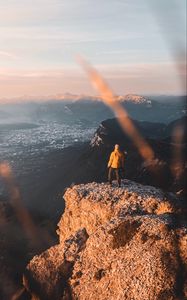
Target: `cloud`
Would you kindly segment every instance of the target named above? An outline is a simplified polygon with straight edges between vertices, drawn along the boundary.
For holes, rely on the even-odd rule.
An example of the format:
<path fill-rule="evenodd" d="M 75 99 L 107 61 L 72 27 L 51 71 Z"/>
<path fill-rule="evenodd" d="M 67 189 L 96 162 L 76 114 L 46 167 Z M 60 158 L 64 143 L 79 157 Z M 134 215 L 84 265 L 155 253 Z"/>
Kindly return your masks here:
<path fill-rule="evenodd" d="M 16 60 L 20 58 L 20 57 L 16 55 L 13 53 L 6 51 L 1 51 L 0 49 L 0 56 L 5 57 L 9 59 L 16 59 Z"/>
<path fill-rule="evenodd" d="M 53 0 L 53 1 L 44 0 L 39 0 L 27 1 L 23 0 L 11 1 L 7 0 L 1 3 L 0 4 L 0 14 L 1 24 L 7 26 L 13 27 L 14 25 L 18 25 L 27 26 L 30 24 L 41 24 L 44 22 L 49 22 L 54 20 L 58 17 L 60 12 L 59 7 L 63 7 L 62 1 Z"/>
<path fill-rule="evenodd" d="M 35 95 L 35 97 L 68 92 L 79 94 L 95 94 L 87 78 L 81 68 L 70 68 L 69 65 L 65 67 L 57 69 L 30 69 L 26 70 L 12 69 L 0 69 L 1 85 L 1 97 L 6 96 L 11 97 L 16 96 L 20 96 L 25 94 L 30 95 Z M 112 64 L 104 65 L 100 64 L 94 66 L 110 84 L 116 94 L 137 93 L 144 94 L 148 93 L 169 94 L 181 94 L 185 93 L 182 89 L 175 70 L 175 67 L 171 61 L 166 62 L 164 61 L 159 63 L 143 64 L 142 63 L 136 64 Z M 181 73 L 184 78 L 184 69 L 181 69 Z"/>
<path fill-rule="evenodd" d="M 36 27 L 38 26 L 26 27 L 25 28 L 18 26 L 13 28 L 7 27 L 1 27 L 1 31 L 0 35 L 1 39 L 5 39 L 22 40 L 23 43 L 26 40 L 35 41 L 33 40 L 40 41 L 44 40 L 59 41 L 66 43 L 76 43 L 99 42 L 110 42 L 114 41 L 123 40 L 136 39 L 145 37 L 145 33 L 141 32 L 136 32 L 132 30 L 127 32 L 123 31 L 115 32 L 115 30 L 109 32 L 106 28 L 99 31 L 89 31 L 85 29 L 80 31 L 75 29 L 70 30 L 66 30 L 59 26 L 47 27 L 49 26 L 43 27 Z"/>
<path fill-rule="evenodd" d="M 179 73 L 185 76 L 184 67 L 176 70 L 171 60 L 171 54 L 168 50 L 167 44 L 160 32 L 159 25 L 147 1 L 132 0 L 62 0 L 35 0 L 31 1 L 21 0 L 7 0 L 0 3 L 0 18 L 1 22 L 0 33 L 0 47 L 1 69 L 0 73 L 4 88 L 3 94 L 14 93 L 21 94 L 25 92 L 32 93 L 40 93 L 49 92 L 51 86 L 52 91 L 60 91 L 66 88 L 71 92 L 78 91 L 84 92 L 84 88 L 89 89 L 87 79 L 76 66 L 74 60 L 74 55 L 78 53 L 84 55 L 114 84 L 117 91 L 124 87 L 124 79 L 128 86 L 142 85 L 142 90 L 146 88 L 145 83 L 158 91 L 159 82 L 164 90 L 164 82 L 168 77 L 173 89 L 179 89 L 177 81 Z M 175 9 L 170 3 L 177 0 L 166 1 L 158 0 L 158 7 L 164 12 L 167 7 L 175 17 Z M 171 21 L 172 37 L 178 37 L 178 32 Z M 183 6 L 179 5 L 180 12 Z M 64 88 L 61 86 L 63 80 Z"/>
<path fill-rule="evenodd" d="M 65 21 L 70 20 L 72 23 L 76 17 L 76 21 L 80 21 L 84 22 L 84 20 L 94 19 L 96 22 L 100 19 L 105 19 L 105 22 L 108 17 L 114 16 L 119 17 L 123 12 L 120 13 L 121 9 L 125 9 L 125 14 L 128 18 L 131 14 L 129 13 L 136 7 L 137 3 L 132 6 L 132 2 L 126 1 L 121 2 L 113 0 L 102 0 L 104 1 L 95 0 L 93 3 L 93 0 L 62 0 L 34 0 L 30 1 L 20 0 L 6 0 L 0 4 L 0 14 L 1 24 L 5 24 L 10 23 L 13 27 L 15 24 L 26 25 L 35 24 L 39 25 L 41 24 L 48 23 L 54 24 Z"/>
<path fill-rule="evenodd" d="M 78 68 L 70 68 L 68 65 L 66 68 L 60 69 L 14 69 L 2 68 L 0 69 L 0 73 L 1 81 L 3 82 L 11 80 L 19 81 L 23 79 L 23 80 L 42 79 L 48 79 L 52 78 L 55 79 L 67 77 L 67 78 L 77 76 L 79 76 L 81 72 Z"/>

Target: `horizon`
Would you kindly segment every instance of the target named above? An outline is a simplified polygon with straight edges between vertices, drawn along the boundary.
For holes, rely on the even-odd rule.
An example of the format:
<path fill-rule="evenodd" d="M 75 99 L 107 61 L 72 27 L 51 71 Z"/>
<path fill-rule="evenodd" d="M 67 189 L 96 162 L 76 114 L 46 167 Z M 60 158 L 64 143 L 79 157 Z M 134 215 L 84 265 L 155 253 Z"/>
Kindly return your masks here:
<path fill-rule="evenodd" d="M 146 95 L 154 94 L 158 95 L 177 95 L 186 94 L 186 87 L 184 83 L 186 78 L 186 71 L 185 67 L 186 61 L 185 55 L 186 49 L 185 42 L 186 30 L 185 26 L 186 20 L 186 2 L 183 0 L 179 2 L 175 0 L 157 1 L 152 0 L 134 1 L 127 0 L 123 1 L 105 0 L 100 4 L 100 1 L 84 0 L 70 1 L 50 0 L 34 0 L 35 3 L 29 4 L 23 0 L 13 1 L 7 0 L 5 4 L 0 1 L 0 17 L 1 21 L 0 42 L 0 51 L 1 67 L 0 71 L 1 85 L 0 99 L 5 98 L 11 99 L 28 95 L 28 97 L 48 97 L 49 95 L 64 94 L 68 91 L 73 94 L 83 94 L 95 96 L 95 92 L 81 68 L 76 62 L 75 57 L 79 54 L 84 55 L 102 75 L 117 95 L 135 94 Z"/>
<path fill-rule="evenodd" d="M 63 94 L 45 95 L 40 95 L 36 96 L 30 95 L 25 95 L 14 97 L 0 97 L 0 105 L 9 104 L 33 103 L 54 102 L 62 102 L 87 100 L 93 101 L 97 100 L 98 101 L 102 101 L 102 99 L 101 95 L 97 94 L 74 94 L 67 92 Z M 128 94 L 116 94 L 116 97 L 120 97 L 135 96 L 142 97 L 148 100 L 154 100 L 150 98 L 159 98 L 160 102 L 164 102 L 165 98 L 170 98 L 168 97 L 175 98 L 183 98 L 187 97 L 187 95 L 185 94 L 140 94 L 130 93 Z"/>

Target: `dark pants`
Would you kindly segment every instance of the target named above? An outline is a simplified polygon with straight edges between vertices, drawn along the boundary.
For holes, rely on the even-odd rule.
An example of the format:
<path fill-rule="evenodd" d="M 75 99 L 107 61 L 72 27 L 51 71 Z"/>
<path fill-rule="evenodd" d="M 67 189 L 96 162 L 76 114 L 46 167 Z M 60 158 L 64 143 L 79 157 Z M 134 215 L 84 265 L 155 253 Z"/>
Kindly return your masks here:
<path fill-rule="evenodd" d="M 121 185 L 121 178 L 120 169 L 118 168 L 114 168 L 110 167 L 108 173 L 108 180 L 111 185 L 112 182 L 112 178 L 114 172 L 119 186 Z"/>

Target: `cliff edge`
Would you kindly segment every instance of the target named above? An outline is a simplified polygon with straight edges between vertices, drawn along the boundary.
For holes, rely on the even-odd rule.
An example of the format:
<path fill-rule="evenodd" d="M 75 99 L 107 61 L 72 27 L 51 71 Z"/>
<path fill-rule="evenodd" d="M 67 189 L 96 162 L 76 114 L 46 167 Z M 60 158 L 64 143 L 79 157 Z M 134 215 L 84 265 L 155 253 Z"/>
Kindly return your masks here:
<path fill-rule="evenodd" d="M 28 265 L 23 278 L 25 289 L 32 295 L 32 299 L 59 300 L 75 299 L 79 300 L 112 300 L 116 299 L 137 300 L 174 300 L 187 298 L 187 227 L 185 219 L 186 209 L 184 203 L 172 194 L 165 193 L 161 190 L 150 186 L 146 186 L 127 180 L 123 180 L 121 189 L 114 185 L 110 186 L 106 183 L 93 183 L 77 185 L 67 189 L 64 196 L 66 207 L 58 225 L 59 244 L 34 257 Z"/>

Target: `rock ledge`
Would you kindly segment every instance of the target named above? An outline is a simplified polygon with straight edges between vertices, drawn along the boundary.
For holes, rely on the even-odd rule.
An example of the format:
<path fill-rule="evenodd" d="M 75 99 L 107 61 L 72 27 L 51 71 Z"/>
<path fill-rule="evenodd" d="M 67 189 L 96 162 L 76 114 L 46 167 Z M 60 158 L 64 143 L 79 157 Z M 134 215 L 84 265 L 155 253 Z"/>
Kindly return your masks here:
<path fill-rule="evenodd" d="M 93 183 L 77 185 L 67 189 L 64 197 L 66 204 L 65 211 L 58 225 L 59 244 L 49 249 L 40 255 L 34 257 L 27 267 L 24 277 L 24 285 L 34 299 L 49 299 L 112 300 L 116 299 L 139 300 L 185 299 L 187 295 L 187 284 L 185 280 L 187 273 L 187 228 L 184 217 L 185 213 L 184 204 L 172 194 L 165 194 L 162 190 L 149 186 L 144 186 L 128 180 L 124 180 L 120 189 L 115 184 L 111 186 L 105 183 Z"/>

